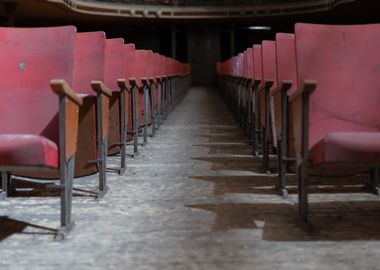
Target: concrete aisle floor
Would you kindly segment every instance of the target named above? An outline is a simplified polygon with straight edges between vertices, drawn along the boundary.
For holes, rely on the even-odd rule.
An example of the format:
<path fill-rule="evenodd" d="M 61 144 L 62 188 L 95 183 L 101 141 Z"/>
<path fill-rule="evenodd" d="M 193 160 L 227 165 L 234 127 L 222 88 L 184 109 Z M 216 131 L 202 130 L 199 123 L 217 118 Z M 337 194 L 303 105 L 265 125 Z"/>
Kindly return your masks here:
<path fill-rule="evenodd" d="M 290 188 L 290 198 L 285 200 L 275 195 L 274 186 L 277 177 L 261 173 L 260 163 L 251 157 L 251 147 L 215 90 L 204 88 L 192 88 L 185 99 L 165 121 L 155 138 L 149 138 L 149 144 L 140 149 L 140 155 L 134 159 L 128 159 L 128 169 L 124 176 L 108 173 L 110 191 L 103 200 L 97 201 L 87 196 L 75 196 L 73 208 L 76 228 L 66 241 L 56 242 L 46 230 L 31 227 L 21 221 L 53 228 L 58 226 L 58 198 L 35 197 L 31 198 L 13 197 L 0 203 L 0 269 L 271 269 L 378 269 L 378 260 L 380 253 L 380 202 L 377 197 L 366 193 L 357 185 L 358 179 L 334 179 L 326 182 L 333 186 L 311 186 L 311 231 L 307 232 L 299 228 L 296 221 L 297 210 L 295 188 Z M 76 186 L 83 188 L 95 188 L 97 175 L 76 180 Z M 110 165 L 117 165 L 118 157 L 110 157 Z M 343 188 L 335 188 L 344 181 L 352 184 Z M 295 178 L 290 176 L 289 185 L 295 185 Z M 315 179 L 315 184 L 323 184 L 323 179 Z"/>

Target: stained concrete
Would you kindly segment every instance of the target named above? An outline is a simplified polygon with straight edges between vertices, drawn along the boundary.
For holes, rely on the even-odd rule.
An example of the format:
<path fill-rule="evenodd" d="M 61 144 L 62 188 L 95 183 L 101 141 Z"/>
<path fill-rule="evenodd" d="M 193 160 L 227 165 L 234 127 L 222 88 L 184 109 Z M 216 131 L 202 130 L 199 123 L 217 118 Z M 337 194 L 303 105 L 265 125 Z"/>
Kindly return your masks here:
<path fill-rule="evenodd" d="M 215 90 L 203 88 L 192 88 L 182 103 L 170 114 L 154 138 L 149 138 L 149 144 L 141 149 L 138 157 L 128 159 L 128 168 L 123 177 L 109 172 L 108 177 L 109 192 L 103 200 L 97 201 L 87 194 L 76 192 L 73 204 L 73 213 L 76 223 L 75 229 L 65 241 L 55 241 L 51 231 L 34 227 L 37 225 L 55 229 L 58 225 L 59 211 L 58 197 L 41 197 L 45 194 L 18 180 L 12 185 L 29 189 L 18 189 L 14 196 L 0 203 L 0 269 L 271 269 L 378 269 L 378 258 L 380 254 L 380 200 L 375 196 L 367 193 L 362 187 L 363 178 L 312 179 L 310 200 L 310 228 L 301 228 L 297 222 L 296 176 L 289 177 L 290 193 L 289 199 L 285 200 L 276 195 L 274 187 L 277 179 L 275 175 L 262 172 L 260 161 L 251 157 L 251 147 Z M 97 175 L 75 180 L 76 188 L 95 189 Z M 119 159 L 115 156 L 109 159 L 109 166 L 116 166 Z M 24 197 L 31 194 L 37 197 Z"/>

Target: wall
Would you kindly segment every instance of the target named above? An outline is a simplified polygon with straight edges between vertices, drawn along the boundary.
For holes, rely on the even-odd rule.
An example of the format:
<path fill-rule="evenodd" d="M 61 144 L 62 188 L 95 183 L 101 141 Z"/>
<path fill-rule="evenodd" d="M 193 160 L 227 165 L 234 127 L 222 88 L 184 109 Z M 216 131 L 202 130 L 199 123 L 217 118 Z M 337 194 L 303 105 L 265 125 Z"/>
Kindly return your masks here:
<path fill-rule="evenodd" d="M 200 25 L 194 25 L 188 26 L 187 47 L 188 60 L 192 65 L 192 71 L 193 85 L 198 86 L 210 86 L 216 84 L 216 78 L 215 65 L 218 60 L 220 60 L 220 27 L 213 25 L 202 24 Z"/>

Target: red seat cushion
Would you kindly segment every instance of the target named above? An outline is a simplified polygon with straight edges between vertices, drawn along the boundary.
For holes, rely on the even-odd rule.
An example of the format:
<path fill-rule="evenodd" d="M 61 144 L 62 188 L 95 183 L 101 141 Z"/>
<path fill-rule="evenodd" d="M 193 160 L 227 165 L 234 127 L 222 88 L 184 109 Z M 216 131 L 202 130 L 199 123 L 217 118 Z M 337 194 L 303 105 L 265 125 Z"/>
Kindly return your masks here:
<path fill-rule="evenodd" d="M 352 163 L 373 165 L 376 164 L 380 165 L 380 132 L 333 132 L 328 134 L 314 144 L 309 152 L 309 161 L 313 166 L 325 163 Z"/>
<path fill-rule="evenodd" d="M 35 135 L 4 134 L 0 134 L 0 166 L 40 166 L 58 168 L 58 163 L 59 157 L 57 144 L 41 136 Z"/>

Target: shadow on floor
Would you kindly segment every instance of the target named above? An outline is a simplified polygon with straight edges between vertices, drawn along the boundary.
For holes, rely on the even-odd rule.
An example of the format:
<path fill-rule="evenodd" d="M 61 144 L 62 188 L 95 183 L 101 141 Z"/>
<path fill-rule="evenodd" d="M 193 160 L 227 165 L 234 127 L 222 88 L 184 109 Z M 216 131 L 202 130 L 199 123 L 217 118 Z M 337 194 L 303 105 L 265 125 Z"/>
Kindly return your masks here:
<path fill-rule="evenodd" d="M 37 235 L 35 234 L 42 235 L 40 234 L 47 235 L 53 235 L 55 236 L 57 234 L 58 230 L 46 227 L 33 224 L 18 220 L 12 219 L 6 216 L 0 216 L 0 241 L 1 241 L 13 235 L 14 234 L 32 234 Z M 35 232 L 24 232 L 24 230 L 28 227 L 32 227 L 32 228 L 41 230 L 43 231 Z"/>
<path fill-rule="evenodd" d="M 19 179 L 12 179 L 11 184 L 9 197 L 60 197 L 60 190 L 57 188 L 52 188 L 52 182 L 48 182 L 44 183 L 25 180 Z M 96 197 L 97 193 L 93 191 L 87 190 L 78 189 L 74 187 L 73 192 L 73 196 L 78 197 Z M 53 183 L 59 183 L 57 181 Z"/>
<path fill-rule="evenodd" d="M 231 154 L 238 155 L 252 155 L 253 151 L 252 148 L 253 147 L 246 144 L 223 144 L 217 145 L 203 144 L 199 144 L 197 145 L 193 145 L 199 147 L 209 148 L 209 154 L 228 154 L 233 155 Z"/>
<path fill-rule="evenodd" d="M 272 195 L 276 194 L 276 186 L 278 182 L 278 176 L 238 176 L 233 175 L 229 176 L 191 176 L 192 179 L 210 182 L 214 184 L 214 195 L 221 195 L 230 193 L 239 194 L 265 194 Z M 365 176 L 353 176 L 351 177 L 337 177 L 327 178 L 309 177 L 310 184 L 309 191 L 311 194 L 316 193 L 326 194 L 343 193 L 368 193 L 368 190 L 363 187 L 366 182 Z M 289 194 L 297 194 L 297 177 L 294 175 L 287 178 L 288 188 Z"/>
<path fill-rule="evenodd" d="M 289 204 L 209 204 L 187 205 L 187 207 L 209 211 L 215 213 L 216 217 L 212 227 L 212 231 L 226 231 L 232 229 L 259 229 L 263 231 L 262 239 L 269 241 L 337 241 L 346 240 L 350 241 L 357 240 L 380 240 L 380 201 L 359 201 L 339 202 L 336 201 L 332 202 L 310 203 L 310 226 L 307 230 L 300 226 L 297 220 L 298 212 L 298 206 Z"/>
<path fill-rule="evenodd" d="M 243 134 L 234 132 L 233 134 L 216 134 L 202 135 L 198 135 L 198 137 L 207 138 L 209 143 L 229 143 L 233 142 L 238 143 L 236 142 L 242 143 L 246 143 L 247 146 L 249 146 L 249 142 L 247 137 Z"/>
<path fill-rule="evenodd" d="M 211 125 L 210 127 L 200 127 L 201 130 L 207 130 L 211 133 L 221 133 L 232 132 L 230 131 L 235 132 L 238 130 L 241 132 L 239 126 L 234 122 L 235 123 L 220 125 L 214 125 L 216 126 Z"/>
<path fill-rule="evenodd" d="M 214 171 L 224 170 L 241 171 L 245 171 L 257 173 L 266 173 L 267 171 L 263 166 L 263 164 L 261 160 L 255 158 L 250 156 L 244 157 L 239 156 L 235 157 L 225 157 L 195 157 L 190 159 L 208 162 L 212 163 L 211 169 Z M 270 171 L 275 174 L 276 171 L 276 162 L 272 160 L 270 163 Z"/>

